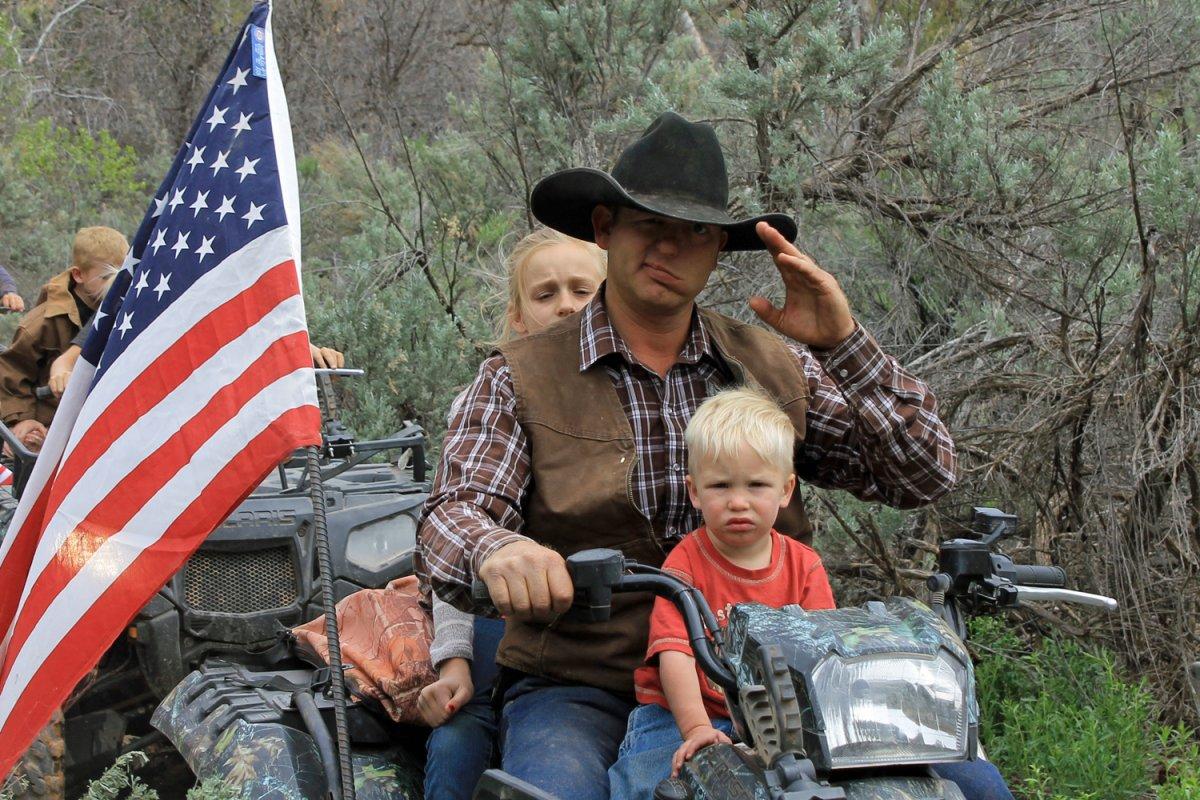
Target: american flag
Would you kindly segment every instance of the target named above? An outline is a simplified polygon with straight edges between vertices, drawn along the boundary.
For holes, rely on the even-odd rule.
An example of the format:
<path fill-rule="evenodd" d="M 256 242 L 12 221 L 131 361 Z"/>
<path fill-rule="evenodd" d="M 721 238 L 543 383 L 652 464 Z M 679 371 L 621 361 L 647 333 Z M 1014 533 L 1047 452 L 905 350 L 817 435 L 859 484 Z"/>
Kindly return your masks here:
<path fill-rule="evenodd" d="M 0 552 L 0 776 L 5 776 L 42 726 L 140 608 L 274 466 L 298 447 L 319 442 L 320 422 L 299 280 L 300 216 L 289 116 L 273 49 L 269 3 L 256 3 L 201 111 L 142 222 L 125 263 L 96 315 L 97 325 L 72 376 Z"/>

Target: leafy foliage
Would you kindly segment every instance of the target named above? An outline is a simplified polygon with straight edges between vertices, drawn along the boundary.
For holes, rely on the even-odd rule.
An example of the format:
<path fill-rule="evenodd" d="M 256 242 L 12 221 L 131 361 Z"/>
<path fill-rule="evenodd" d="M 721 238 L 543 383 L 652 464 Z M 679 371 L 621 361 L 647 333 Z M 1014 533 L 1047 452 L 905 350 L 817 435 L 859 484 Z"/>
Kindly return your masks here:
<path fill-rule="evenodd" d="M 1200 744 L 1190 729 L 1157 724 L 1153 698 L 1145 682 L 1132 680 L 1116 666 L 1113 654 L 1103 649 L 1091 650 L 1071 641 L 1044 639 L 1028 646 L 999 618 L 972 621 L 972 647 L 983 654 L 976 668 L 983 719 L 980 736 L 991 760 L 1020 792 L 1031 800 L 1122 800 L 1135 797 L 1174 798 L 1192 796 L 1200 780 L 1200 762 L 1195 758 Z"/>

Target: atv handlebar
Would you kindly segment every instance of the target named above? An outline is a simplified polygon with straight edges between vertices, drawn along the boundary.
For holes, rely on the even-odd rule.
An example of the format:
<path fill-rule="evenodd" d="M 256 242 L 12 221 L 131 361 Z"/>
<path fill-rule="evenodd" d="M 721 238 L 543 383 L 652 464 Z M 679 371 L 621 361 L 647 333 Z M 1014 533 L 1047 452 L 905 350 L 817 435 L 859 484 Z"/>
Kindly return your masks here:
<path fill-rule="evenodd" d="M 730 666 L 722 654 L 723 634 L 715 617 L 703 596 L 690 585 L 662 570 L 625 559 L 619 551 L 607 549 L 589 549 L 566 558 L 566 567 L 575 588 L 575 601 L 563 618 L 584 622 L 600 622 L 610 619 L 612 594 L 646 592 L 672 602 L 682 615 L 693 654 L 701 670 L 715 683 L 729 693 L 737 694 L 737 683 Z M 491 600 L 486 584 L 477 578 L 472 585 L 472 599 L 478 606 L 491 606 Z"/>
<path fill-rule="evenodd" d="M 1051 589 L 1060 589 L 1065 587 L 1067 579 L 1064 570 L 1056 566 L 1023 565 L 1013 564 L 1009 561 L 1012 572 L 1012 582 L 1023 587 L 1041 587 Z"/>

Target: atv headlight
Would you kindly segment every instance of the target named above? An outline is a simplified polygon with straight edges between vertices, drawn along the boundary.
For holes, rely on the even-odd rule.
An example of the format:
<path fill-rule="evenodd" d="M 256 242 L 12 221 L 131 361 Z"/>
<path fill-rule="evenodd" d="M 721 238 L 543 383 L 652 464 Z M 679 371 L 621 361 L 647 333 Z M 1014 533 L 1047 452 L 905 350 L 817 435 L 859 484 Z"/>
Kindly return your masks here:
<path fill-rule="evenodd" d="M 377 574 L 400 560 L 415 544 L 417 525 L 414 517 L 402 513 L 390 518 L 374 521 L 352 530 L 348 535 L 345 554 L 348 562 L 355 567 Z"/>
<path fill-rule="evenodd" d="M 821 713 L 832 769 L 903 763 L 932 763 L 964 759 L 968 748 L 967 676 L 964 668 L 943 654 L 936 657 L 888 654 L 847 660 L 831 655 L 813 671 L 813 696 L 821 699 Z"/>

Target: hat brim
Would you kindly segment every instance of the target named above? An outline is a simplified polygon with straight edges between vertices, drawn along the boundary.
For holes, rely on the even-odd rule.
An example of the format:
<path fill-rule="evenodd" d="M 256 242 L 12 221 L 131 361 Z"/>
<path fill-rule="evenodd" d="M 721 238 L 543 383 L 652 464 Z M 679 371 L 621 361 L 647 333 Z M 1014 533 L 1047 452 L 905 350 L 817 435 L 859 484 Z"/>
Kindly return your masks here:
<path fill-rule="evenodd" d="M 737 221 L 723 210 L 678 197 L 627 192 L 609 173 L 589 168 L 575 168 L 556 172 L 540 180 L 531 191 L 530 206 L 534 217 L 547 226 L 573 237 L 590 242 L 595 240 L 591 216 L 596 205 L 626 206 L 680 220 L 721 226 L 729 234 L 724 251 L 764 250 L 765 246 L 754 229 L 758 222 L 766 222 L 777 230 L 790 242 L 794 242 L 798 232 L 796 224 L 791 217 L 776 212 Z"/>

